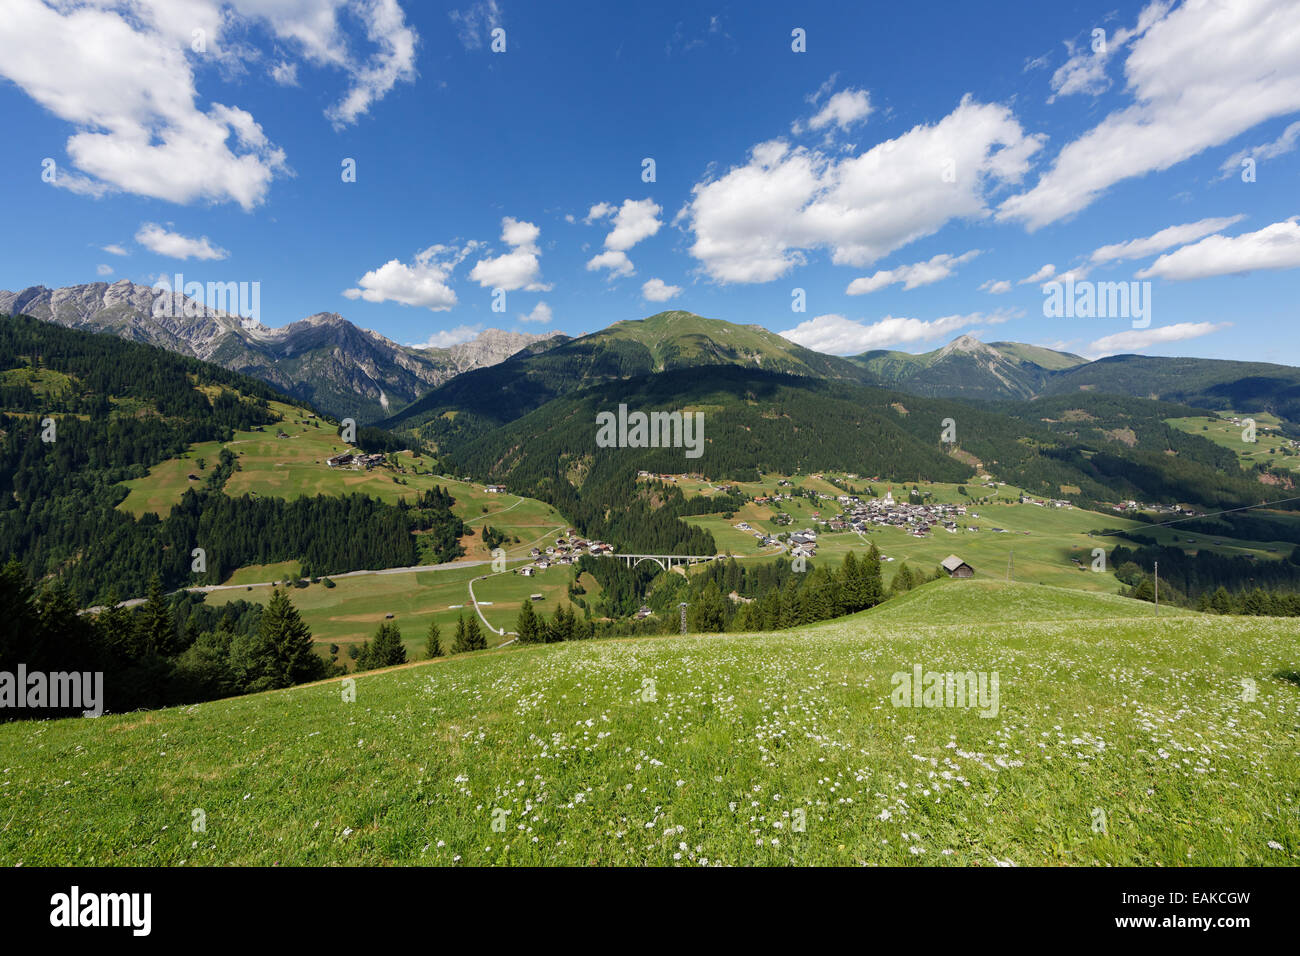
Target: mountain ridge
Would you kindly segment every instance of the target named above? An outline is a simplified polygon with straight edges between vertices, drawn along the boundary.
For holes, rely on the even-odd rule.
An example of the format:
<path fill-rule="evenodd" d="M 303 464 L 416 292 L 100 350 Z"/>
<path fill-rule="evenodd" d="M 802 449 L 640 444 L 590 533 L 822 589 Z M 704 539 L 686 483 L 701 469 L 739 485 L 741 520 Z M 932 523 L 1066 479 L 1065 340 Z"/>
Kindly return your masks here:
<path fill-rule="evenodd" d="M 486 329 L 473 340 L 439 349 L 402 345 L 373 330 L 364 329 L 335 312 L 320 312 L 273 329 L 178 294 L 122 280 L 54 288 L 32 286 L 16 292 L 0 290 L 0 313 L 25 314 L 68 328 L 113 334 L 128 340 L 150 344 L 262 379 L 290 395 L 312 402 L 333 415 L 370 422 L 405 406 L 456 375 L 503 360 L 534 343 L 550 337 L 551 333 L 532 334 Z M 161 298 L 166 305 L 159 313 L 154 309 Z"/>

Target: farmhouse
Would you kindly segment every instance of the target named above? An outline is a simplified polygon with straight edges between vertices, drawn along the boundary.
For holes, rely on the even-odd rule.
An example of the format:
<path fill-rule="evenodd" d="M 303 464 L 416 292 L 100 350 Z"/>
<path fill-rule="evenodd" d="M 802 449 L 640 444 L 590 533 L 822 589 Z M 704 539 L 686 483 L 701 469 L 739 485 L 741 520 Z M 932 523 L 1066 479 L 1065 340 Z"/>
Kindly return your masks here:
<path fill-rule="evenodd" d="M 352 464 L 354 460 L 354 456 L 350 453 L 343 453 L 327 459 L 327 463 L 329 467 L 340 467 Z"/>
<path fill-rule="evenodd" d="M 485 492 L 493 494 L 505 493 L 506 490 L 504 485 L 493 484 L 485 486 Z"/>
<path fill-rule="evenodd" d="M 973 576 L 973 568 L 959 557 L 955 555 L 950 555 L 942 561 L 941 565 L 950 577 L 961 578 L 969 578 Z"/>

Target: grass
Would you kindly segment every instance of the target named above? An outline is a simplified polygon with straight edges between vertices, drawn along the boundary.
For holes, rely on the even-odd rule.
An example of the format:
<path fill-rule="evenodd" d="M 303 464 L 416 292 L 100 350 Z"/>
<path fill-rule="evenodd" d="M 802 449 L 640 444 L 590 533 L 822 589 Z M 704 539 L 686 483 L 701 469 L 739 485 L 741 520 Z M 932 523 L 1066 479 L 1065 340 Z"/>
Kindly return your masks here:
<path fill-rule="evenodd" d="M 436 570 L 332 577 L 334 589 L 317 583 L 288 592 L 321 649 L 332 643 L 343 646 L 371 639 L 380 623 L 390 620 L 400 628 L 409 659 L 423 659 L 428 626 L 435 619 L 440 627 L 444 648 L 449 648 L 458 616 L 470 617 L 469 580 L 491 573 L 490 566 L 468 566 Z M 492 602 L 483 608 L 484 617 L 496 628 L 513 629 L 521 600 L 540 592 L 545 598 L 532 604 L 541 613 L 551 614 L 556 604 L 564 602 L 573 569 L 557 566 L 527 578 L 510 573 L 493 575 L 475 584 L 475 595 L 480 602 Z M 271 587 L 254 586 L 210 592 L 205 603 L 215 607 L 238 599 L 264 604 L 270 599 Z M 491 647 L 509 639 L 489 632 L 485 635 Z"/>
<path fill-rule="evenodd" d="M 781 504 L 795 520 L 783 528 L 772 520 L 776 512 L 766 505 L 747 504 L 729 520 L 719 515 L 694 516 L 683 519 L 712 532 L 720 550 L 761 561 L 781 552 L 760 548 L 754 536 L 733 526 L 742 521 L 768 532 L 799 530 L 809 526 L 819 531 L 817 561 L 839 562 L 850 549 L 860 553 L 874 543 L 885 557 L 895 560 L 884 565 L 887 582 L 902 562 L 930 573 L 947 555 L 956 553 L 973 567 L 977 578 L 1005 580 L 1011 559 L 1013 580 L 1093 591 L 1116 592 L 1120 586 L 1108 564 L 1105 573 L 1092 572 L 1093 549 L 1100 547 L 1108 553 L 1118 544 L 1135 545 L 1122 537 L 1089 533 L 1104 530 L 1128 531 L 1153 538 L 1163 545 L 1177 545 L 1190 552 L 1207 549 L 1227 554 L 1253 555 L 1260 560 L 1284 559 L 1294 546 L 1285 542 L 1256 542 L 1188 532 L 1175 525 L 1159 527 L 1121 517 L 1073 508 L 1051 508 L 1028 504 L 991 503 L 972 506 L 954 534 L 938 528 L 925 538 L 915 538 L 901 528 L 874 525 L 867 533 L 831 532 L 816 523 L 815 512 L 827 520 L 839 511 L 837 504 L 796 499 Z"/>
<path fill-rule="evenodd" d="M 1243 437 L 1246 426 L 1226 420 L 1231 413 L 1213 417 L 1193 417 L 1168 419 L 1166 423 L 1182 431 L 1208 439 L 1232 451 L 1237 457 L 1243 469 L 1248 469 L 1259 463 L 1286 470 L 1300 471 L 1300 454 L 1284 455 L 1281 450 L 1288 446 L 1288 439 L 1280 432 L 1281 420 L 1272 414 L 1260 413 L 1242 413 L 1237 416 L 1243 420 L 1250 418 L 1256 422 L 1256 441 L 1247 443 Z"/>
<path fill-rule="evenodd" d="M 789 633 L 585 642 L 489 652 L 359 676 L 352 704 L 333 682 L 173 710 L 0 726 L 0 863 L 6 865 L 583 864 L 1294 865 L 1300 860 L 1299 640 L 1294 621 L 1185 615 L 1152 621 L 1146 607 L 1116 598 L 1029 586 L 966 581 L 927 585 L 896 605 Z M 891 676 L 917 664 L 931 670 L 998 671 L 1000 712 L 990 720 L 974 710 L 891 707 Z M 195 809 L 206 812 L 205 832 L 190 829 Z"/>
<path fill-rule="evenodd" d="M 492 555 L 482 540 L 482 526 L 487 524 L 508 536 L 507 552 L 513 554 L 552 542 L 568 524 L 555 509 L 539 501 L 508 494 L 488 494 L 483 486 L 435 474 L 428 459 L 406 452 L 396 456 L 396 468 L 386 465 L 368 470 L 328 467 L 326 459 L 348 449 L 330 424 L 302 410 L 281 402 L 269 403 L 280 420 L 261 431 L 239 431 L 229 443 L 207 442 L 191 446 L 184 455 L 159 463 L 144 477 L 123 482 L 129 493 L 117 507 L 138 517 L 150 512 L 164 517 L 189 487 L 196 486 L 216 465 L 223 446 L 237 454 L 240 467 L 227 481 L 223 490 L 232 497 L 247 494 L 290 499 L 306 496 L 361 493 L 392 504 L 403 498 L 411 499 L 436 485 L 448 489 L 455 499 L 454 512 L 465 521 L 469 532 L 462 540 L 466 560 L 486 560 Z M 269 580 L 240 571 L 237 583 Z M 433 555 L 421 553 L 421 563 L 432 563 Z"/>

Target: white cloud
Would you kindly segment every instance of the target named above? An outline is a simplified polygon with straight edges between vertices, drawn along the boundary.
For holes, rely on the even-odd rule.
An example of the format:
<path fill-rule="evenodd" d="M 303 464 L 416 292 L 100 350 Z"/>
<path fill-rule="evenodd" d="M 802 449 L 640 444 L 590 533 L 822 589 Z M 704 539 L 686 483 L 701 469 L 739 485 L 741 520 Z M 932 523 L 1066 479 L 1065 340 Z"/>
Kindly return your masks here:
<path fill-rule="evenodd" d="M 871 111 L 869 94 L 865 90 L 857 89 L 845 89 L 830 96 L 825 105 L 805 123 L 797 121 L 792 125 L 793 135 L 800 135 L 806 129 L 817 131 L 821 130 L 832 124 L 843 131 L 866 120 Z M 816 96 L 809 98 L 810 102 L 816 102 Z"/>
<path fill-rule="evenodd" d="M 1173 280 L 1185 280 L 1244 273 L 1261 270 L 1300 268 L 1300 216 L 1269 225 L 1258 231 L 1233 237 L 1214 235 L 1161 256 L 1149 267 L 1137 273 L 1137 279 L 1157 277 Z"/>
<path fill-rule="evenodd" d="M 537 243 L 541 229 L 532 223 L 505 216 L 502 221 L 502 239 L 512 250 L 499 256 L 481 259 L 471 270 L 469 277 L 485 288 L 499 288 L 508 291 L 523 289 L 530 291 L 549 291 L 551 287 L 540 282 L 540 252 Z"/>
<path fill-rule="evenodd" d="M 93 197 L 121 191 L 173 202 L 234 202 L 248 210 L 262 203 L 275 176 L 289 174 L 284 151 L 273 145 L 249 111 L 214 101 L 200 109 L 195 68 L 214 63 L 234 75 L 264 55 L 246 41 L 251 24 L 264 25 L 281 45 L 295 49 L 309 62 L 342 70 L 351 77 L 350 90 L 325 112 L 338 126 L 353 122 L 398 81 L 414 79 L 414 35 L 395 0 L 232 0 L 116 0 L 48 5 L 37 0 L 6 0 L 4 17 L 0 17 L 0 72 L 40 105 L 74 127 L 54 184 Z M 367 38 L 379 51 L 367 58 L 352 55 L 338 20 L 342 10 L 365 25 Z M 282 60 L 279 79 L 294 65 Z M 192 49 L 201 40 L 202 52 Z"/>
<path fill-rule="evenodd" d="M 395 0 L 366 0 L 348 5 L 350 10 L 366 19 L 367 38 L 380 50 L 364 62 L 348 62 L 347 67 L 354 83 L 342 100 L 325 112 L 337 129 L 352 124 L 400 81 L 412 82 L 415 77 L 415 49 L 418 39 L 414 30 L 406 26 L 402 9 Z"/>
<path fill-rule="evenodd" d="M 96 269 L 98 276 L 107 276 L 112 275 L 114 271 L 113 267 L 106 264 L 99 264 Z"/>
<path fill-rule="evenodd" d="M 297 64 L 285 61 L 281 61 L 270 69 L 270 75 L 277 84 L 284 86 L 298 86 L 297 69 Z"/>
<path fill-rule="evenodd" d="M 419 252 L 410 266 L 394 258 L 378 268 L 364 274 L 356 287 L 344 290 L 342 294 L 349 299 L 378 303 L 393 301 L 403 305 L 429 308 L 433 311 L 447 311 L 457 304 L 457 296 L 449 284 L 449 280 L 456 266 L 478 247 L 479 243 L 472 241 L 459 249 L 445 245 L 433 245 Z"/>
<path fill-rule="evenodd" d="M 1017 285 L 1033 284 L 1043 282 L 1052 279 L 1056 274 L 1056 268 L 1054 264 L 1048 263 L 1043 266 L 1033 274 L 1018 281 Z"/>
<path fill-rule="evenodd" d="M 1197 323 L 1185 323 L 1139 330 L 1129 330 L 1101 338 L 1090 343 L 1089 350 L 1094 353 L 1109 354 L 1144 349 L 1156 345 L 1185 340 L 1203 336 L 1229 327 L 1232 323 L 1220 323 L 1201 322 Z"/>
<path fill-rule="evenodd" d="M 1242 162 L 1249 157 L 1258 162 L 1292 152 L 1300 141 L 1300 121 L 1289 125 L 1276 140 L 1259 146 L 1243 149 L 1231 155 L 1222 165 L 1219 180 L 1225 179 L 1241 172 Z"/>
<path fill-rule="evenodd" d="M 126 256 L 130 254 L 125 248 L 118 244 L 110 244 L 102 247 L 102 250 L 113 255 L 122 256 Z"/>
<path fill-rule="evenodd" d="M 989 214 L 985 195 L 1006 184 L 1019 182 L 1042 138 L 1025 135 L 1010 111 L 1003 106 L 979 104 L 967 96 L 953 112 L 932 126 L 920 125 L 892 140 L 877 145 L 861 155 L 836 158 L 777 140 L 755 145 L 745 165 L 734 167 L 718 179 L 697 183 L 676 221 L 685 221 L 695 237 L 690 251 L 710 277 L 719 282 L 763 282 L 775 280 L 804 262 L 809 249 L 827 248 L 834 264 L 866 266 L 903 245 L 935 232 L 952 219 L 981 219 Z M 944 173 L 951 167 L 954 181 L 945 181 Z"/>
<path fill-rule="evenodd" d="M 146 248 L 158 254 L 177 259 L 220 260 L 227 258 L 229 254 L 227 250 L 214 246 L 206 236 L 196 239 L 173 232 L 156 223 L 143 223 L 135 235 L 135 240 Z"/>
<path fill-rule="evenodd" d="M 1144 258 L 1169 248 L 1199 239 L 1228 227 L 1244 219 L 1244 214 L 1230 217 L 1209 218 L 1190 223 L 1168 227 L 1150 236 L 1121 243 L 1103 246 L 1095 250 L 1090 257 L 1092 262 L 1098 263 L 1116 260 L 1128 260 Z"/>
<path fill-rule="evenodd" d="M 780 333 L 783 337 L 813 350 L 831 354 L 848 355 L 894 345 L 934 340 L 970 326 L 1002 323 L 1012 317 L 1010 313 L 998 312 L 986 314 L 977 312 L 967 315 L 952 315 L 932 320 L 925 320 L 889 316 L 874 323 L 853 320 L 837 314 L 822 315 L 803 322 L 794 328 Z"/>
<path fill-rule="evenodd" d="M 1049 104 L 1059 96 L 1078 94 L 1098 95 L 1110 88 L 1111 83 L 1106 71 L 1108 62 L 1129 40 L 1146 32 L 1153 23 L 1169 11 L 1170 2 L 1153 2 L 1141 11 L 1136 27 L 1132 30 L 1121 28 L 1101 35 L 1102 44 L 1098 44 L 1094 32 L 1089 30 L 1089 38 L 1082 51 L 1076 51 L 1076 45 L 1071 41 L 1066 41 L 1067 51 L 1071 54 L 1065 63 L 1055 71 L 1051 79 L 1053 96 L 1048 99 Z"/>
<path fill-rule="evenodd" d="M 958 257 L 945 253 L 936 255 L 927 261 L 876 272 L 873 276 L 857 278 L 850 283 L 845 294 L 852 295 L 871 293 L 895 283 L 901 283 L 908 290 L 940 281 L 950 276 L 957 265 L 964 264 L 980 254 L 980 250 L 971 250 Z"/>
<path fill-rule="evenodd" d="M 662 226 L 662 221 L 658 218 L 662 208 L 648 198 L 640 201 L 626 199 L 613 218 L 613 228 L 606 238 L 604 244 L 607 249 L 626 251 L 644 239 L 656 234 Z"/>
<path fill-rule="evenodd" d="M 482 324 L 462 325 L 453 328 L 432 333 L 424 343 L 414 344 L 410 347 L 423 349 L 446 348 L 454 345 L 473 340 L 482 330 Z"/>
<path fill-rule="evenodd" d="M 678 296 L 682 291 L 681 287 L 667 284 L 659 278 L 652 278 L 642 285 L 642 296 L 646 301 L 659 303 L 667 301 Z"/>
<path fill-rule="evenodd" d="M 1065 146 L 1032 189 L 1004 200 L 997 213 L 999 220 L 1021 221 L 1032 231 L 1080 211 L 1118 182 L 1172 166 L 1232 138 L 1266 120 L 1300 110 L 1300 7 L 1292 0 L 1234 0 L 1230 4 L 1191 0 L 1166 13 L 1160 3 L 1147 5 L 1138 23 L 1157 17 L 1131 46 L 1124 69 L 1132 104 L 1109 114 L 1096 126 Z"/>
<path fill-rule="evenodd" d="M 520 321 L 526 322 L 551 323 L 553 316 L 553 311 L 549 305 L 544 302 L 539 301 L 528 314 L 521 314 L 519 317 Z"/>
<path fill-rule="evenodd" d="M 987 292 L 991 294 L 1004 294 L 1009 292 L 1013 289 L 1009 280 L 987 280 L 978 287 L 979 290 Z"/>
<path fill-rule="evenodd" d="M 604 240 L 604 247 L 607 251 L 592 258 L 586 266 L 589 271 L 605 268 L 611 269 L 611 277 L 630 275 L 634 273 L 633 265 L 625 253 L 641 241 L 657 233 L 663 224 L 659 217 L 663 209 L 652 200 L 648 198 L 643 200 L 626 199 L 619 207 L 603 202 L 593 205 L 584 221 L 589 224 L 602 219 L 612 218 L 613 227 Z"/>
<path fill-rule="evenodd" d="M 610 270 L 610 279 L 619 276 L 629 276 L 635 274 L 634 266 L 626 254 L 620 250 L 610 250 L 595 256 L 587 262 L 586 267 L 587 271 L 596 271 L 603 268 Z"/>
<path fill-rule="evenodd" d="M 495 0 L 482 0 L 462 11 L 458 10 L 450 11 L 448 17 L 456 27 L 459 41 L 465 50 L 469 51 L 481 49 L 490 38 L 492 30 L 503 26 L 503 20 L 500 8 Z"/>

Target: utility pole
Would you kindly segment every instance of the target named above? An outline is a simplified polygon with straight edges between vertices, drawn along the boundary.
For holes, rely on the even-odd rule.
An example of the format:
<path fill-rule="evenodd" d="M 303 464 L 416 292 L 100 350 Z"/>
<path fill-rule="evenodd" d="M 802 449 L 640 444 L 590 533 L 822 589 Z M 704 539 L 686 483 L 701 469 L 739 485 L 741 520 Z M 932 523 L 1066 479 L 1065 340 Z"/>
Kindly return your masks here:
<path fill-rule="evenodd" d="M 1155 613 L 1157 617 L 1159 612 L 1158 567 L 1158 560 L 1154 564 L 1154 581 Z"/>

